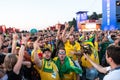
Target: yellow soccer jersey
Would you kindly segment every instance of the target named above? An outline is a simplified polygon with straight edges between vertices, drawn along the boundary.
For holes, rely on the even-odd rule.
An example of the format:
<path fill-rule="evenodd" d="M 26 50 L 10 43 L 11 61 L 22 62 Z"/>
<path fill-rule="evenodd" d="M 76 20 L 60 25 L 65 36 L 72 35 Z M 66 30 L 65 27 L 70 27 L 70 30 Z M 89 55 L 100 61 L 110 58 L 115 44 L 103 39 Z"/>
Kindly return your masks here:
<path fill-rule="evenodd" d="M 65 44 L 66 55 L 70 57 L 74 60 L 77 60 L 77 56 L 70 53 L 73 51 L 76 52 L 81 50 L 80 44 L 79 43 L 75 41 L 75 45 L 71 45 L 69 40 L 67 40 L 67 42 Z"/>
<path fill-rule="evenodd" d="M 54 72 L 46 72 L 42 69 L 45 67 L 43 66 L 47 64 L 44 64 L 44 58 L 42 61 L 42 66 L 40 70 L 39 68 L 35 67 L 40 74 L 41 80 L 60 80 L 59 74 L 58 73 L 58 69 L 54 62 L 52 60 L 50 63 L 50 67 L 52 67 L 53 71 Z"/>
<path fill-rule="evenodd" d="M 81 58 L 82 66 L 87 68 L 91 68 L 92 66 L 92 65 L 83 55 Z M 89 57 L 95 62 L 98 64 L 99 64 L 99 60 L 98 56 L 94 57 L 96 56 L 92 53 Z"/>
<path fill-rule="evenodd" d="M 64 74 L 64 78 L 60 79 L 63 80 L 76 80 L 76 73 L 75 72 L 71 72 L 68 74 Z M 70 64 L 72 66 L 74 66 L 74 64 L 69 58 Z M 55 57 L 54 60 L 55 61 L 59 58 L 57 57 Z"/>
<path fill-rule="evenodd" d="M 31 60 L 33 63 L 34 57 L 34 50 L 32 50 L 31 56 Z M 37 51 L 38 55 L 41 54 L 42 54 L 42 52 L 39 48 Z"/>
<path fill-rule="evenodd" d="M 61 80 L 76 80 L 76 73 L 75 72 L 71 72 L 68 74 L 64 74 L 64 78 Z"/>

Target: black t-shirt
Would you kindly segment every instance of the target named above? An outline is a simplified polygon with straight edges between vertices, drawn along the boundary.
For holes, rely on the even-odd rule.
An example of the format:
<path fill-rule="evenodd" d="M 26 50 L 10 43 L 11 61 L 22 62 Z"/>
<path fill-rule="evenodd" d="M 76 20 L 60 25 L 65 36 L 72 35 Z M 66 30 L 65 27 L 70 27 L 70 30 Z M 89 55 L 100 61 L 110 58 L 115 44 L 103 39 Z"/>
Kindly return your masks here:
<path fill-rule="evenodd" d="M 22 77 L 19 73 L 18 75 L 12 71 L 7 71 L 8 79 L 9 80 L 22 80 Z"/>

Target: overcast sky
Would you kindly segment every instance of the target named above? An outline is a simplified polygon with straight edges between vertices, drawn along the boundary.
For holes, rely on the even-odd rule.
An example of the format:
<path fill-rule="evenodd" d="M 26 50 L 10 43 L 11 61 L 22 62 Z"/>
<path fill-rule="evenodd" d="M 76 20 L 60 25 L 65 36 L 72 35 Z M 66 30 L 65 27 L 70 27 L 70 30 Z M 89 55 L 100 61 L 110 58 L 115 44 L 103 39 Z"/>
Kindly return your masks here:
<path fill-rule="evenodd" d="M 73 17 L 76 17 L 76 12 L 81 11 L 89 11 L 88 14 L 92 14 L 92 12 L 102 13 L 102 0 L 0 0 L 0 25 L 6 25 L 6 27 L 13 27 L 20 28 L 22 30 L 29 30 L 33 28 L 39 29 L 43 29 L 49 26 L 55 25 L 55 24 L 59 22 L 62 23 L 69 21 L 73 19 Z"/>

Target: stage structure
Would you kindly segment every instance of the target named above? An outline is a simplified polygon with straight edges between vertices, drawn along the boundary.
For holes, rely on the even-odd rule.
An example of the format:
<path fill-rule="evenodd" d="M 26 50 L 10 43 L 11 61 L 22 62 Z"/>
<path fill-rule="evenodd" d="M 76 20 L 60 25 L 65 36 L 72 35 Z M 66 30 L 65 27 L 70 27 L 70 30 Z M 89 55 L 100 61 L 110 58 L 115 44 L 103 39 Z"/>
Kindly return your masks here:
<path fill-rule="evenodd" d="M 88 18 L 87 11 L 80 11 L 76 13 L 76 16 L 77 28 L 78 31 L 92 31 L 96 30 L 96 31 L 100 30 L 101 22 L 100 20 L 88 20 Z"/>
<path fill-rule="evenodd" d="M 86 21 L 88 19 L 87 12 L 88 11 L 80 11 L 76 13 L 76 17 L 77 27 L 76 25 L 77 29 L 76 27 L 77 30 L 81 29 L 80 23 Z"/>

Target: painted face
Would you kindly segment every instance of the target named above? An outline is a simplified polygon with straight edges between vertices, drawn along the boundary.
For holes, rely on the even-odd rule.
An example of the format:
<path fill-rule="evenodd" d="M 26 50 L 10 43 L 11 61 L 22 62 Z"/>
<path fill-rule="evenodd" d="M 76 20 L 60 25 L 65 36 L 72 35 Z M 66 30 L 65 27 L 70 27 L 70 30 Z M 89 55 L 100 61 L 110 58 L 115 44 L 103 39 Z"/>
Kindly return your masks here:
<path fill-rule="evenodd" d="M 65 51 L 63 50 L 59 50 L 58 55 L 59 59 L 62 61 L 65 59 L 66 55 Z"/>

